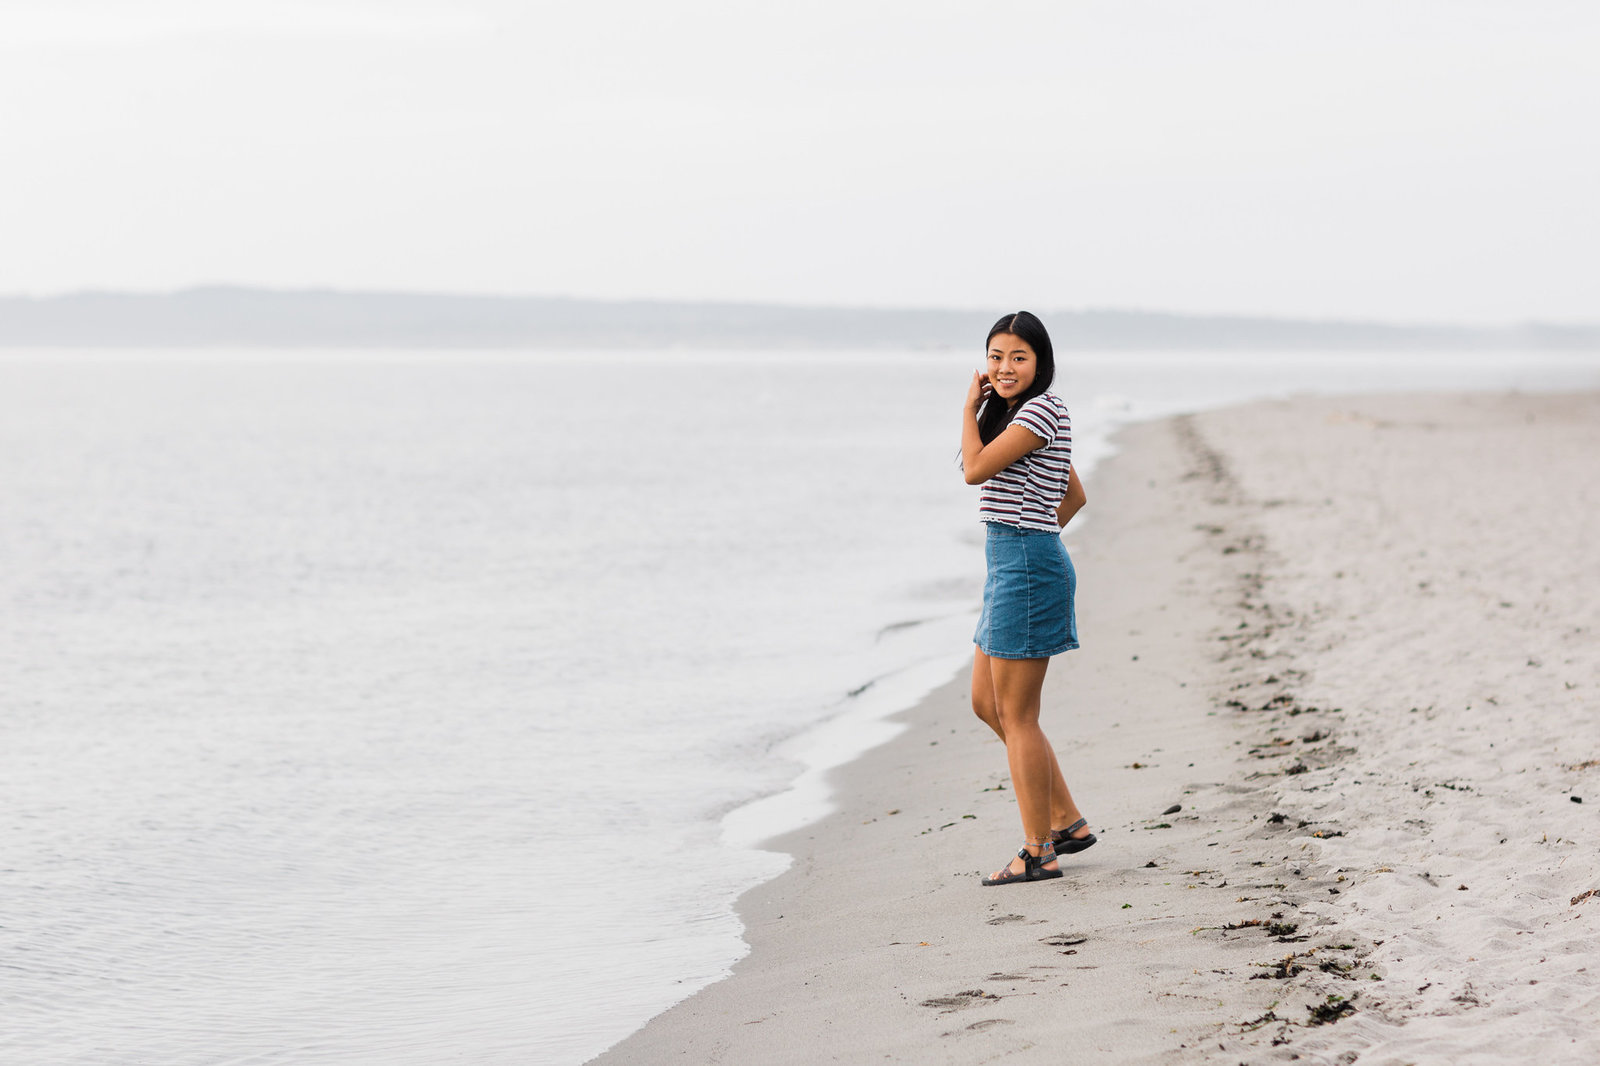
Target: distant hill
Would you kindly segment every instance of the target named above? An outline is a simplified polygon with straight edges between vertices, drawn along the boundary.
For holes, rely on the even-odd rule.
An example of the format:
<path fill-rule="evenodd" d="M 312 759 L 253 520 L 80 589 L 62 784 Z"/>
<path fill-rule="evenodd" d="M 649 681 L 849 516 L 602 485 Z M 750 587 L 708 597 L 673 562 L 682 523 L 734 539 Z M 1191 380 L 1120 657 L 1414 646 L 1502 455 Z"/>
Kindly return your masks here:
<path fill-rule="evenodd" d="M 943 348 L 971 346 L 997 311 L 864 309 L 725 303 L 692 303 L 205 287 L 164 294 L 90 292 L 43 298 L 0 298 L 0 347 L 613 348 Z M 1121 310 L 1041 311 L 1059 348 L 1070 350 L 1398 350 L 1403 349 L 1480 350 L 1545 349 L 1600 350 L 1600 327 L 1529 324 L 1491 328 L 1375 324 L 1363 322 L 1188 315 Z"/>

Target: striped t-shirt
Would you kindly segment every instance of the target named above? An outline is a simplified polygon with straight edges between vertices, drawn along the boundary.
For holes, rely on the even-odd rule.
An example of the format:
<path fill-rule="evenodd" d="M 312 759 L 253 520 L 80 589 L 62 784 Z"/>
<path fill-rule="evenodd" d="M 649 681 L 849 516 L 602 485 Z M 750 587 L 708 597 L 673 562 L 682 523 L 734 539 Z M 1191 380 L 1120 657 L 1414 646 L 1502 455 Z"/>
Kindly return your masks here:
<path fill-rule="evenodd" d="M 1065 495 L 1069 484 L 1072 444 L 1070 418 L 1065 403 L 1052 392 L 1045 392 L 1025 402 L 1015 412 L 1009 425 L 1021 425 L 1047 442 L 1045 446 L 1026 454 L 982 484 L 979 509 L 980 521 L 997 522 L 1026 529 L 1057 532 L 1056 508 Z"/>

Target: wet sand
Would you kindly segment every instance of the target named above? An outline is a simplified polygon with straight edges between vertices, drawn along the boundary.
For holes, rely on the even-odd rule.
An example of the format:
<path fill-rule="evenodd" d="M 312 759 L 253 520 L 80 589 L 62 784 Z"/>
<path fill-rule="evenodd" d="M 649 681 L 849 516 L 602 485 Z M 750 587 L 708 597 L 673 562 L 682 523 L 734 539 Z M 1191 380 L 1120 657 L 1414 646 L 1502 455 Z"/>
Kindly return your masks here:
<path fill-rule="evenodd" d="M 1043 723 L 1100 844 L 1064 861 L 1064 879 L 991 889 L 977 884 L 1021 843 L 1001 745 L 970 713 L 964 677 L 905 712 L 906 733 L 835 774 L 839 812 L 772 845 L 796 855 L 790 872 L 744 896 L 740 908 L 752 950 L 727 979 L 678 1004 L 596 1063 L 988 1062 L 1002 1059 L 1121 1063 L 1414 1063 L 1591 1062 L 1600 1056 L 1600 640 L 1599 494 L 1590 475 L 1600 448 L 1600 394 L 1302 398 L 1135 426 L 1089 484 L 1091 521 L 1067 539 L 1079 574 L 1081 649 L 1051 663 Z"/>

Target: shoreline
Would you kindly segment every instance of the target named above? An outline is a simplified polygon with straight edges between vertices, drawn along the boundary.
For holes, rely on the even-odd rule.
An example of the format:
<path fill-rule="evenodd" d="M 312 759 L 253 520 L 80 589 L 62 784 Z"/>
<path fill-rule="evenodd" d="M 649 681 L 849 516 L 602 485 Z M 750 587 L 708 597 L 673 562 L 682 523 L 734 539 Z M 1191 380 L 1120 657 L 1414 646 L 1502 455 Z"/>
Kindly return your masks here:
<path fill-rule="evenodd" d="M 739 900 L 749 952 L 726 978 L 673 1007 L 591 1062 L 978 1061 L 1070 1042 L 1080 1062 L 1345 1061 L 1377 1051 L 1467 1061 L 1483 1034 L 1460 1046 L 1461 1013 L 1546 1062 L 1593 1052 L 1598 984 L 1581 962 L 1567 967 L 1557 1008 L 1526 994 L 1530 963 L 1515 937 L 1537 936 L 1549 960 L 1553 933 L 1500 929 L 1507 943 L 1491 953 L 1481 936 L 1528 902 L 1508 874 L 1542 864 L 1539 898 L 1572 956 L 1593 948 L 1595 901 L 1569 904 L 1563 894 L 1594 872 L 1564 861 L 1593 807 L 1540 808 L 1546 843 L 1516 842 L 1499 861 L 1447 808 L 1463 799 L 1515 808 L 1515 793 L 1494 794 L 1485 752 L 1439 741 L 1441 729 L 1483 727 L 1438 699 L 1409 723 L 1446 722 L 1414 736 L 1389 724 L 1367 665 L 1377 660 L 1393 671 L 1437 651 L 1463 692 L 1482 689 L 1480 663 L 1449 641 L 1481 637 L 1475 615 L 1441 638 L 1436 624 L 1460 614 L 1437 583 L 1364 632 L 1342 625 L 1368 598 L 1392 596 L 1415 559 L 1457 524 L 1474 476 L 1503 481 L 1525 465 L 1566 464 L 1522 485 L 1525 510 L 1550 509 L 1562 493 L 1581 497 L 1558 517 L 1579 533 L 1594 504 L 1569 484 L 1597 440 L 1595 394 L 1323 397 L 1261 403 L 1129 426 L 1091 484 L 1093 522 L 1068 545 L 1080 570 L 1083 649 L 1055 660 L 1046 687 L 1046 727 L 1101 844 L 1065 861 L 1063 880 L 982 890 L 976 877 L 1004 860 L 1019 837 L 1000 745 L 969 712 L 964 674 L 890 720 L 904 726 L 897 737 L 831 774 L 835 813 L 769 843 L 796 856 L 792 868 Z M 1562 699 L 1581 700 L 1596 682 L 1594 653 L 1568 636 L 1576 601 L 1533 612 L 1536 637 L 1569 653 Z M 1492 867 L 1512 888 L 1443 900 L 1440 879 L 1457 857 Z M 1492 758 L 1550 778 L 1600 779 L 1502 741 Z M 1407 780 L 1403 758 L 1435 754 L 1440 788 Z M 1385 907 L 1434 907 L 1425 937 Z M 1368 541 L 1364 569 L 1332 570 L 1326 562 Z M 1600 735 L 1579 717 L 1587 738 L 1568 766 L 1600 757 Z M 1479 468 L 1441 463 L 1441 455 L 1477 441 Z M 1443 809 L 1429 830 L 1408 829 L 1421 802 Z M 1439 519 L 1408 508 L 1435 481 Z M 1475 528 L 1445 546 L 1458 555 L 1494 531 Z M 1419 694 L 1439 687 L 1436 673 L 1408 678 Z M 1547 1014 L 1530 1038 L 1528 1014 Z M 1489 869 L 1469 878 L 1490 890 Z M 1316 460 L 1340 454 L 1349 469 Z"/>

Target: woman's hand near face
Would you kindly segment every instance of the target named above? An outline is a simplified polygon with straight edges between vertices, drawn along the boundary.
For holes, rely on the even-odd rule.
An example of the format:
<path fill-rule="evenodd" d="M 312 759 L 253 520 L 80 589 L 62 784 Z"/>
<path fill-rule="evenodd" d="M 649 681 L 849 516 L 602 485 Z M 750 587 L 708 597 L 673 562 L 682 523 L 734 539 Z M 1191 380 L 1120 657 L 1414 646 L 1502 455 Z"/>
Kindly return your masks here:
<path fill-rule="evenodd" d="M 994 390 L 985 373 L 980 370 L 974 372 L 965 403 L 962 430 L 962 463 L 965 479 L 971 485 L 981 484 L 1022 456 L 1045 445 L 1045 440 L 1021 425 L 1009 426 L 986 446 L 982 442 L 977 420 L 977 412 L 982 403 Z"/>
<path fill-rule="evenodd" d="M 975 414 L 985 398 L 992 392 L 992 388 L 984 371 L 976 369 L 970 384 L 965 403 L 965 410 L 970 414 Z"/>

